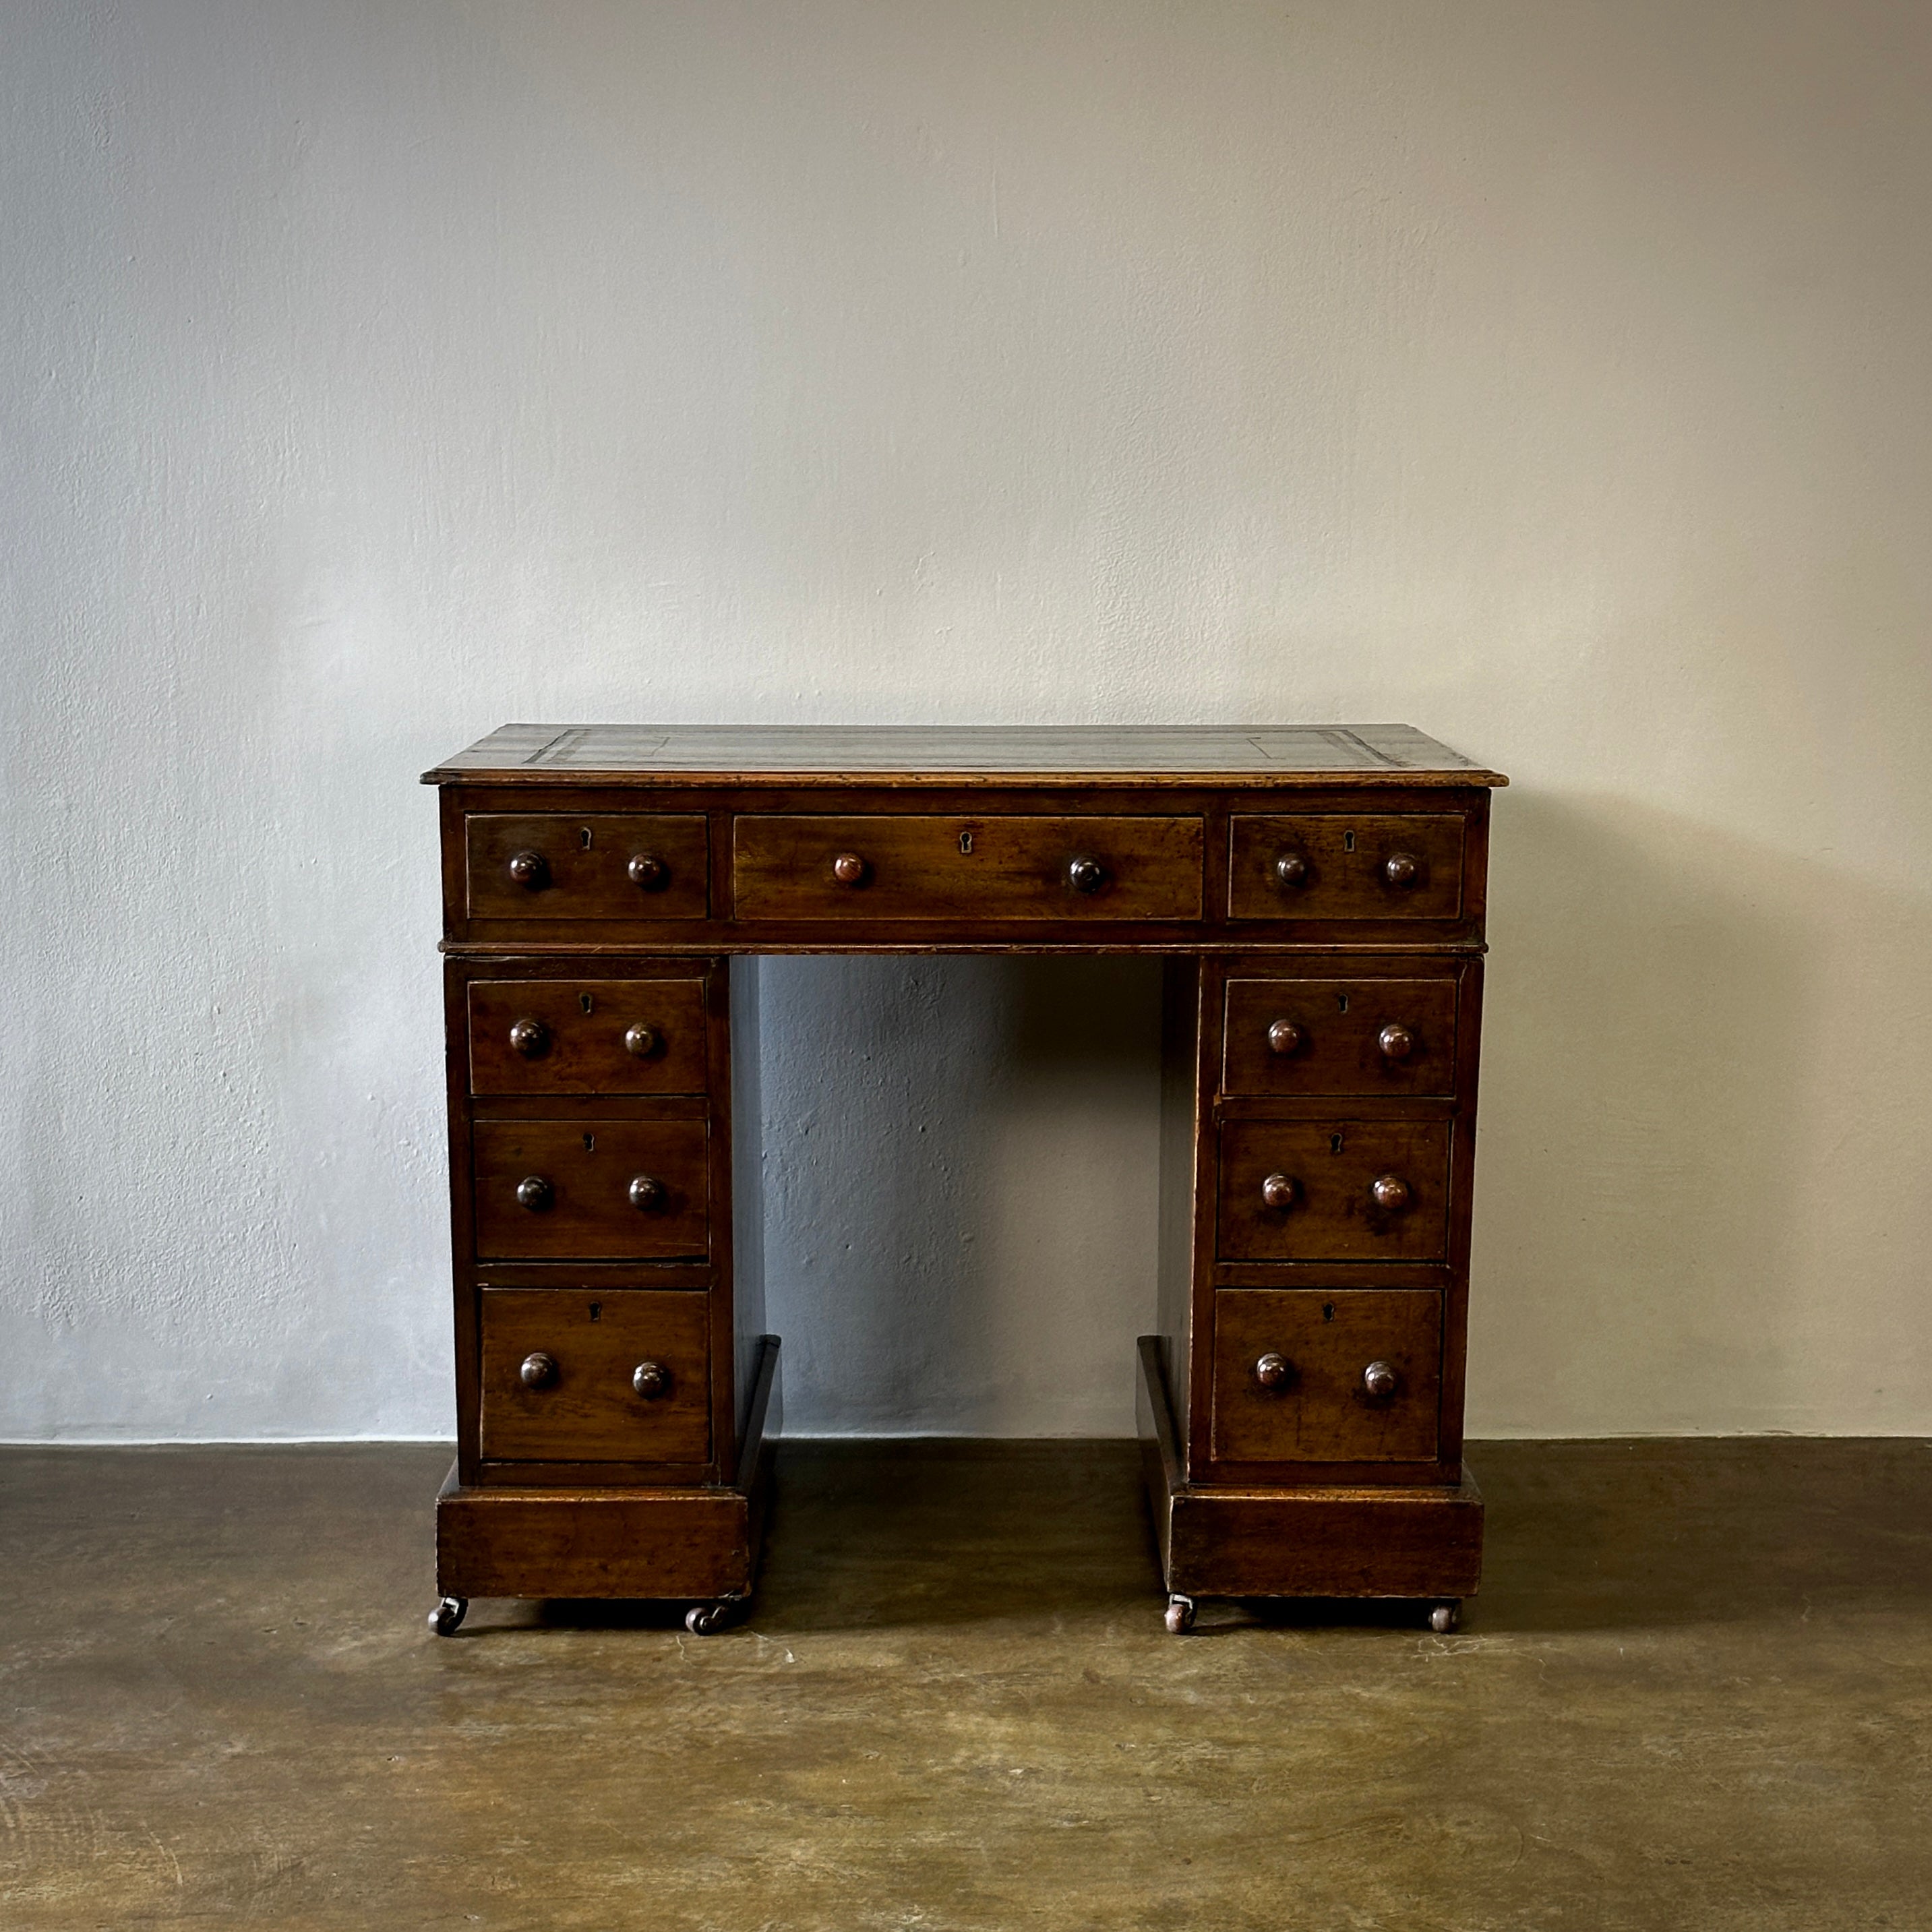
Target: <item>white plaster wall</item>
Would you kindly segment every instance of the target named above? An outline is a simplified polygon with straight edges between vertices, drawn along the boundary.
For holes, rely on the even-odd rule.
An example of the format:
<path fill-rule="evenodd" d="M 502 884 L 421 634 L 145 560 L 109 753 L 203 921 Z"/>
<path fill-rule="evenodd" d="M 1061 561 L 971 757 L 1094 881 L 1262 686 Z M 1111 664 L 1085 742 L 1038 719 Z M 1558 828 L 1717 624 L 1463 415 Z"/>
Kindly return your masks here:
<path fill-rule="evenodd" d="M 450 1427 L 432 802 L 418 770 L 503 719 L 1130 722 L 1407 718 L 1516 776 L 1498 802 L 1470 1392 L 1474 1431 L 1931 1430 L 1926 1096 L 1932 1092 L 1932 10 L 1914 0 L 1470 0 L 1468 4 L 920 0 L 515 4 L 393 0 L 0 4 L 0 568 L 6 1000 L 0 1175 L 0 1436 L 68 1439 L 443 1433 Z M 766 969 L 769 1234 L 793 1428 L 1124 1432 L 1133 1336 L 1150 1314 L 1154 987 L 1144 966 L 793 962 Z"/>

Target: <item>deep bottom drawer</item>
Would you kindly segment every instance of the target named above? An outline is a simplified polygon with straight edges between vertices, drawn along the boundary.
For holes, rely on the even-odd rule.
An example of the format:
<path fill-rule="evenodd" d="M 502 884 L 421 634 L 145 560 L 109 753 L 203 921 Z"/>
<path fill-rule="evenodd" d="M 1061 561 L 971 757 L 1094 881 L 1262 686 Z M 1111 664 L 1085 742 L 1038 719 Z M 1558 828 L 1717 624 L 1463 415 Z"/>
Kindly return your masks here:
<path fill-rule="evenodd" d="M 698 1292 L 484 1289 L 481 1294 L 481 1454 L 484 1460 L 703 1464 L 710 1460 L 709 1296 Z"/>
<path fill-rule="evenodd" d="M 1216 1460 L 1250 1462 L 1432 1462 L 1438 1450 L 1443 1297 L 1434 1290 L 1361 1289 L 1223 1290 L 1216 1294 L 1212 1448 Z"/>

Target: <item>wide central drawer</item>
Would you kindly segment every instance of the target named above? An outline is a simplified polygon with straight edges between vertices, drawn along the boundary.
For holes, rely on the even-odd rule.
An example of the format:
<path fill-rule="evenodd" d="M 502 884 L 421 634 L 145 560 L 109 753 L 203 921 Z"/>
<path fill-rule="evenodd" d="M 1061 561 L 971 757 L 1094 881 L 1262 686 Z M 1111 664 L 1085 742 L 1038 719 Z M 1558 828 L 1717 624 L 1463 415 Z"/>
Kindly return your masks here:
<path fill-rule="evenodd" d="M 701 1119 L 659 1121 L 478 1121 L 474 1132 L 476 1234 L 478 1258 L 653 1259 L 704 1257 L 709 1250 L 706 1126 Z"/>
<path fill-rule="evenodd" d="M 734 823 L 734 906 L 738 918 L 819 920 L 910 920 L 960 919 L 1037 921 L 1196 920 L 1202 913 L 1203 824 L 1198 818 L 1142 816 L 757 815 L 739 816 Z"/>
<path fill-rule="evenodd" d="M 486 1459 L 703 1463 L 710 1458 L 709 1303 L 703 1294 L 671 1292 L 485 1289 L 481 1297 L 481 1452 Z"/>

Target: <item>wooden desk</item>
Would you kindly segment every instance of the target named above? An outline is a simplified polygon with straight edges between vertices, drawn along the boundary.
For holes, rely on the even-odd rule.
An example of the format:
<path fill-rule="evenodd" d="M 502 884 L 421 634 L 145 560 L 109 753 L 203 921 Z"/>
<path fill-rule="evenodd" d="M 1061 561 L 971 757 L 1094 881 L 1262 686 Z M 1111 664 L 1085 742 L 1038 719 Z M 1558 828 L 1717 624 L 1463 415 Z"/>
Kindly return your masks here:
<path fill-rule="evenodd" d="M 1415 1598 L 1446 1630 L 1479 1579 L 1482 1506 L 1460 1455 L 1490 789 L 1506 782 L 1405 726 L 1202 730 L 753 730 L 509 725 L 424 776 L 441 788 L 458 1458 L 438 1503 L 438 1631 L 452 1633 L 472 1594 L 688 1599 L 700 1632 L 752 1591 L 779 1410 L 778 1340 L 763 1332 L 755 955 L 791 952 L 1145 952 L 1165 957 L 1159 1332 L 1139 1344 L 1140 1423 L 1172 1630 L 1186 1629 L 1201 1594 Z"/>

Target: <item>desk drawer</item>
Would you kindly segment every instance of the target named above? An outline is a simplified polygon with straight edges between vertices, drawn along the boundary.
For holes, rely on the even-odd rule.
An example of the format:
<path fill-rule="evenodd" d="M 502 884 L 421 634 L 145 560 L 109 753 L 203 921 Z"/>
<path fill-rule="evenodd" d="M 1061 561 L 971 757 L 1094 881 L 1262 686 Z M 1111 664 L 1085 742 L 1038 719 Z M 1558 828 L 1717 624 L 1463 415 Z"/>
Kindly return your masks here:
<path fill-rule="evenodd" d="M 1448 1096 L 1455 1090 L 1456 985 L 1452 978 L 1422 980 L 1239 979 L 1227 984 L 1224 1026 L 1222 1090 L 1229 1095 L 1357 1095 L 1382 1094 Z"/>
<path fill-rule="evenodd" d="M 696 1094 L 706 1090 L 707 1066 L 703 982 L 696 980 L 477 980 L 469 986 L 470 1085 L 476 1094 Z"/>
<path fill-rule="evenodd" d="M 1430 1290 L 1318 1289 L 1220 1291 L 1215 1297 L 1213 1448 L 1216 1460 L 1252 1462 L 1432 1461 L 1438 1452 L 1443 1298 Z"/>
<path fill-rule="evenodd" d="M 487 1460 L 705 1463 L 710 1454 L 708 1298 L 698 1292 L 484 1289 L 481 1296 L 480 1454 Z"/>
<path fill-rule="evenodd" d="M 703 919 L 708 908 L 706 821 L 702 814 L 471 814 L 465 825 L 467 908 L 470 917 L 525 920 Z"/>
<path fill-rule="evenodd" d="M 1465 820 L 1461 814 L 1306 814 L 1294 815 L 1234 814 L 1231 821 L 1229 916 L 1236 920 L 1436 920 L 1456 918 L 1462 912 Z"/>
<path fill-rule="evenodd" d="M 476 1248 L 479 1260 L 530 1258 L 603 1259 L 704 1258 L 709 1252 L 706 1125 L 703 1120 L 478 1122 L 473 1127 Z"/>
<path fill-rule="evenodd" d="M 1448 1120 L 1231 1121 L 1222 1130 L 1217 1248 L 1224 1261 L 1440 1261 L 1446 1253 L 1450 1124 Z"/>
<path fill-rule="evenodd" d="M 739 918 L 841 921 L 968 920 L 1030 921 L 1196 920 L 1202 913 L 1203 826 L 1198 818 L 1064 816 L 746 816 L 734 820 L 734 908 Z"/>

